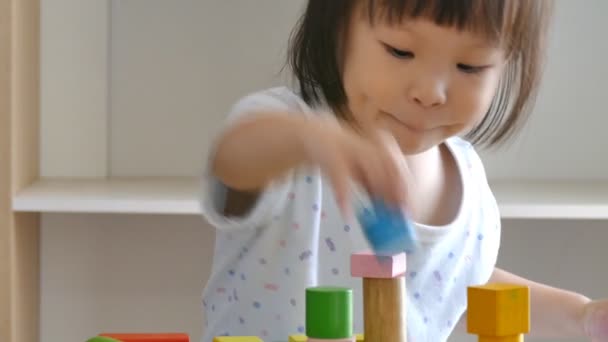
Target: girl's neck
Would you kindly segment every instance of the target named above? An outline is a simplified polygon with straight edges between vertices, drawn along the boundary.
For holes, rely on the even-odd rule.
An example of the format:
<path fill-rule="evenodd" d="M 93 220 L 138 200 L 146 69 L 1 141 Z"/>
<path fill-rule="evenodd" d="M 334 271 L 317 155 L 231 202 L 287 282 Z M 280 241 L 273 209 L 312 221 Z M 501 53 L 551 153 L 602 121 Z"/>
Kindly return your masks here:
<path fill-rule="evenodd" d="M 410 185 L 410 210 L 415 220 L 420 223 L 432 225 L 445 225 L 453 220 L 459 207 L 462 193 L 460 185 L 460 177 L 456 161 L 446 144 L 444 143 L 418 154 L 405 156 L 411 179 L 407 181 Z"/>
<path fill-rule="evenodd" d="M 430 174 L 428 173 L 434 174 L 441 170 L 437 166 L 441 165 L 441 145 L 438 145 L 427 150 L 417 154 L 404 156 L 404 157 L 412 176 L 417 180 L 427 178 Z"/>

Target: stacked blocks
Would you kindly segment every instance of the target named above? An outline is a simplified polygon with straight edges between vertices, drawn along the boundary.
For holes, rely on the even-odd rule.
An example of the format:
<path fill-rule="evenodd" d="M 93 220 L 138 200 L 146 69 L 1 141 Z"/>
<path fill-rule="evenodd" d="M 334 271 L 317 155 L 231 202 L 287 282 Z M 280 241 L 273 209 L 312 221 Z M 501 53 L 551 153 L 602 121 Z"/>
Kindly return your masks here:
<path fill-rule="evenodd" d="M 506 342 L 518 342 L 523 341 L 523 334 L 528 333 L 530 329 L 530 295 L 528 287 L 509 284 L 494 283 L 480 286 L 472 286 L 468 288 L 468 293 L 467 328 L 469 333 L 479 335 L 479 342 L 486 342 L 497 341 Z"/>
<path fill-rule="evenodd" d="M 364 234 L 375 254 L 389 255 L 398 254 L 404 252 L 408 253 L 415 248 L 417 241 L 416 235 L 411 223 L 406 217 L 405 213 L 400 209 L 391 207 L 379 199 L 372 200 L 371 208 L 364 208 L 358 211 L 358 219 Z"/>
<path fill-rule="evenodd" d="M 401 253 L 393 255 L 378 255 L 368 252 L 362 252 L 351 255 L 351 276 L 363 278 L 364 333 L 366 342 L 407 342 L 406 297 L 405 280 L 404 275 L 406 271 L 406 253 Z"/>

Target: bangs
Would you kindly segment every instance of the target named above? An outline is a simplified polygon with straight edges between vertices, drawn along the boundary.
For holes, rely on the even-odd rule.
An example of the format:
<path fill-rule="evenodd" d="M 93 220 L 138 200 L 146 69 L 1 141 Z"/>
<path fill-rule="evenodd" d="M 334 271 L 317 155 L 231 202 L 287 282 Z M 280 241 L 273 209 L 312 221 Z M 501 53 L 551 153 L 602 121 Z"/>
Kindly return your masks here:
<path fill-rule="evenodd" d="M 509 42 L 518 41 L 511 36 L 517 32 L 525 32 L 523 27 L 517 28 L 517 24 L 524 24 L 525 20 L 514 21 L 520 14 L 529 13 L 524 7 L 531 7 L 536 0 L 524 1 L 525 5 L 518 1 L 496 0 L 370 0 L 365 0 L 370 23 L 374 23 L 377 20 L 382 20 L 392 25 L 396 25 L 408 19 L 424 18 L 433 21 L 436 25 L 455 28 L 461 31 L 468 31 L 478 35 L 488 41 L 505 48 L 509 54 L 514 48 Z"/>

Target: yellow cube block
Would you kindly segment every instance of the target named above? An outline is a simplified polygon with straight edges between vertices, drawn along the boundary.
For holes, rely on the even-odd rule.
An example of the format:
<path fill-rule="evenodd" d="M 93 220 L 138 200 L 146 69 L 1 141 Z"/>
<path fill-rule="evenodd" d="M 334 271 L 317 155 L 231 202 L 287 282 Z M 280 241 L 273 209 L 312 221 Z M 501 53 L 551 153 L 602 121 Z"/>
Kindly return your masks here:
<path fill-rule="evenodd" d="M 530 329 L 530 293 L 528 287 L 518 285 L 497 283 L 493 283 L 479 286 L 472 286 L 468 287 L 467 329 L 469 333 L 486 336 L 509 336 L 528 333 Z"/>
<path fill-rule="evenodd" d="M 213 342 L 264 342 L 259 337 L 251 336 L 218 336 L 213 339 Z"/>
<path fill-rule="evenodd" d="M 364 342 L 364 335 L 362 334 L 356 334 L 356 341 L 359 342 Z"/>

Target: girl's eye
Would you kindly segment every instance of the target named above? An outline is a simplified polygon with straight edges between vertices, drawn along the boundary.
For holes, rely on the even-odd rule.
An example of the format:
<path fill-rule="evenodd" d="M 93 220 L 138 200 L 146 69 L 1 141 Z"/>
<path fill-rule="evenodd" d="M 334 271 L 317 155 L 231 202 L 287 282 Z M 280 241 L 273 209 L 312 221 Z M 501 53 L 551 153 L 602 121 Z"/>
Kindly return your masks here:
<path fill-rule="evenodd" d="M 460 63 L 460 64 L 457 65 L 458 69 L 462 71 L 463 72 L 470 74 L 476 74 L 481 72 L 487 68 L 487 66 L 474 66 Z"/>
<path fill-rule="evenodd" d="M 410 51 L 397 49 L 388 45 L 384 45 L 389 53 L 393 56 L 399 59 L 406 59 L 413 58 L 414 54 Z"/>

